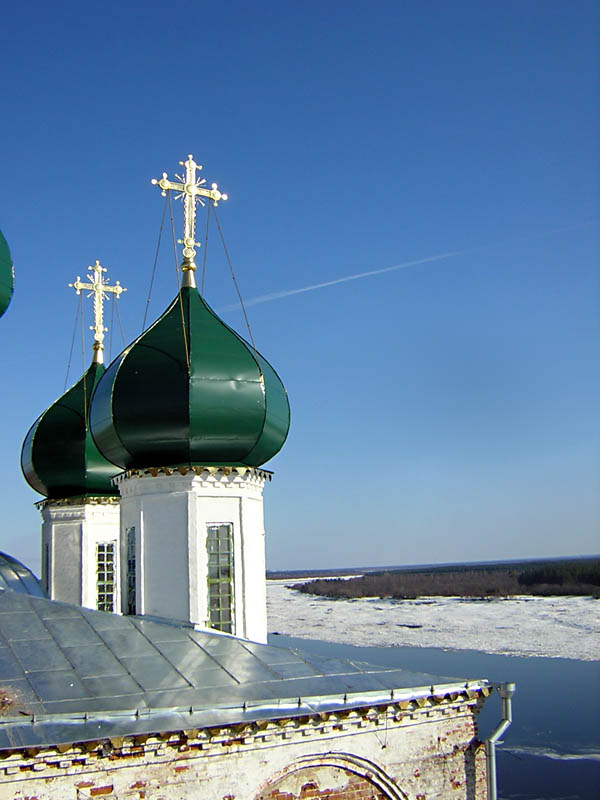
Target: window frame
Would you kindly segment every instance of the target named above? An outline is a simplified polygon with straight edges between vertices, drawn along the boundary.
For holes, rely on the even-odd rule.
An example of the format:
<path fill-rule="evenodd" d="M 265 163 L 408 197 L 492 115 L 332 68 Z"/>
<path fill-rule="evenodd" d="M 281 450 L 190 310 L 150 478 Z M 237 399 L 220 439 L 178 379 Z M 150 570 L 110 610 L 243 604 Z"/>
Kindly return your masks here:
<path fill-rule="evenodd" d="M 136 615 L 137 611 L 137 599 L 136 595 L 137 587 L 137 563 L 136 540 L 136 526 L 129 526 L 125 528 L 125 563 L 126 567 L 125 584 L 124 611 L 125 615 Z"/>
<path fill-rule="evenodd" d="M 96 610 L 111 613 L 115 612 L 116 592 L 117 566 L 116 562 L 117 550 L 117 540 L 96 541 L 95 555 L 96 573 Z"/>
<path fill-rule="evenodd" d="M 209 628 L 233 635 L 235 624 L 234 562 L 234 526 L 232 522 L 211 522 L 206 524 L 207 584 L 207 615 Z M 227 528 L 226 541 L 221 537 L 220 529 Z M 211 537 L 211 530 L 217 530 L 216 537 Z M 227 574 L 224 578 L 222 572 L 225 567 Z M 221 547 L 224 541 L 228 544 L 226 548 Z M 213 571 L 217 572 L 217 576 L 210 576 Z M 212 542 L 214 549 L 210 551 Z"/>

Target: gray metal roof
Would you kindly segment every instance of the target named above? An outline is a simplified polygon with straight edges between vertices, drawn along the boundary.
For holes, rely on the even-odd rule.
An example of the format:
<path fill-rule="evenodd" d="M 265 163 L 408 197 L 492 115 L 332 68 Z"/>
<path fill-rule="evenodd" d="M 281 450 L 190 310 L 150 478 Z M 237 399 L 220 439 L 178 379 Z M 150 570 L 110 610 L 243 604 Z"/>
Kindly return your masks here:
<path fill-rule="evenodd" d="M 10 555 L 0 552 L 0 588 L 4 589 L 8 589 L 40 597 L 47 597 L 39 581 L 33 573 L 24 565 Z"/>
<path fill-rule="evenodd" d="M 0 591 L 0 749 L 91 740 L 113 736 L 222 725 L 382 703 L 393 699 L 411 698 L 465 688 L 464 681 L 340 660 L 255 643 L 185 625 L 136 617 L 123 617 L 10 591 Z M 469 681 L 468 686 L 475 690 L 487 685 L 487 681 Z"/>

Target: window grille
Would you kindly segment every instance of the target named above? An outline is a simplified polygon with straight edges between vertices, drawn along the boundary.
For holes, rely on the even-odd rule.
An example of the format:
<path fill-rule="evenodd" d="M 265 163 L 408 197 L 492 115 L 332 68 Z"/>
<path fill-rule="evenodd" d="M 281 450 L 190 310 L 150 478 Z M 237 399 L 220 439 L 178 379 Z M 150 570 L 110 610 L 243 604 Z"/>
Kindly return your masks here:
<path fill-rule="evenodd" d="M 213 628 L 228 633 L 232 633 L 233 617 L 233 537 L 231 524 L 207 525 L 208 575 L 208 605 L 209 625 Z"/>
<path fill-rule="evenodd" d="M 96 548 L 96 574 L 97 596 L 96 606 L 99 611 L 114 612 L 115 568 L 115 541 L 108 542 L 97 543 Z"/>
<path fill-rule="evenodd" d="M 126 528 L 127 566 L 126 579 L 127 577 L 126 594 L 126 602 L 125 613 L 136 615 L 136 545 L 135 526 Z"/>
<path fill-rule="evenodd" d="M 43 586 L 49 597 L 51 595 L 50 580 L 50 560 L 49 544 L 47 541 L 44 545 L 43 572 Z"/>

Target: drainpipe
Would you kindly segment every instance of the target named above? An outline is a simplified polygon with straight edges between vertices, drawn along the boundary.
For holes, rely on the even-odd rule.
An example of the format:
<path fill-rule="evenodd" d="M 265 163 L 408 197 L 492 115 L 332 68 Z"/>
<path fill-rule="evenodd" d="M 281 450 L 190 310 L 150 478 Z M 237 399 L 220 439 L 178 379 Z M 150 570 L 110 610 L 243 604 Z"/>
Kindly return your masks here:
<path fill-rule="evenodd" d="M 485 743 L 487 767 L 487 800 L 497 800 L 496 767 L 496 744 L 499 743 L 499 738 L 510 725 L 512 721 L 512 705 L 511 700 L 516 688 L 515 683 L 504 683 L 497 686 L 502 702 L 502 719 L 490 736 L 486 739 Z"/>

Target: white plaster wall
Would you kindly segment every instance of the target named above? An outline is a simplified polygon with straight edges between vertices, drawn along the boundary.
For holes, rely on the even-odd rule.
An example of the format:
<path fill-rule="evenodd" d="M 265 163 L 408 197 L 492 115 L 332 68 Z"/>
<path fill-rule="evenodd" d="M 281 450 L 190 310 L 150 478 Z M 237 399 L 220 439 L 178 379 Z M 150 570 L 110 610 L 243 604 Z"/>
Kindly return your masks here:
<path fill-rule="evenodd" d="M 72 603 L 80 605 L 82 598 L 81 573 L 82 556 L 81 529 L 83 513 L 80 518 L 61 521 L 44 521 L 44 527 L 48 528 L 46 535 L 49 545 L 48 593 L 51 599 Z"/>
<path fill-rule="evenodd" d="M 188 558 L 188 495 L 186 491 L 154 495 L 145 495 L 141 508 L 142 514 L 141 537 L 142 549 L 143 577 L 140 582 L 141 604 L 138 613 L 167 617 L 182 620 L 190 619 L 190 602 Z"/>
<path fill-rule="evenodd" d="M 96 545 L 102 542 L 113 542 L 115 546 L 115 587 L 114 610 L 118 610 L 120 606 L 119 561 L 119 534 L 120 530 L 119 509 L 118 504 L 85 504 L 84 509 L 84 519 L 82 523 L 82 596 L 81 605 L 90 608 L 96 608 L 97 592 Z"/>
<path fill-rule="evenodd" d="M 115 503 L 54 504 L 50 501 L 42 509 L 42 553 L 43 571 L 47 578 L 48 584 L 46 588 L 50 597 L 56 600 L 73 603 L 96 609 L 96 546 L 97 542 L 114 541 L 116 545 L 116 560 L 117 580 L 115 591 L 119 602 L 118 574 L 119 506 Z M 46 553 L 49 560 L 46 567 Z"/>
<path fill-rule="evenodd" d="M 244 599 L 243 636 L 254 641 L 267 642 L 267 636 L 265 541 L 264 518 L 262 498 L 249 497 L 242 500 L 241 528 L 241 545 L 243 549 L 243 585 L 241 589 Z"/>
<path fill-rule="evenodd" d="M 213 470 L 157 470 L 124 474 L 117 479 L 121 497 L 122 597 L 126 597 L 126 528 L 135 526 L 137 538 L 137 612 L 189 621 L 204 628 L 208 623 L 206 527 L 211 524 L 230 523 L 233 529 L 234 555 L 234 635 L 264 642 L 267 634 L 266 616 L 265 544 L 262 493 L 267 474 L 258 470 Z"/>

